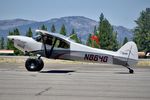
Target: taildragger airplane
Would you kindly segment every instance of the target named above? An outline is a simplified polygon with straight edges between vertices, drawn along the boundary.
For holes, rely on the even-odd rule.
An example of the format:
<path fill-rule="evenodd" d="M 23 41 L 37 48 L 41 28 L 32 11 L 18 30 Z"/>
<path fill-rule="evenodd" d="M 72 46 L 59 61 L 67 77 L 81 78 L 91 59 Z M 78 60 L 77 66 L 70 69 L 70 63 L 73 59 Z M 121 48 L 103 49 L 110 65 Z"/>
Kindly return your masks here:
<path fill-rule="evenodd" d="M 61 59 L 65 60 L 82 61 L 88 62 L 103 63 L 112 64 L 121 65 L 129 69 L 129 73 L 134 73 L 134 70 L 130 68 L 130 67 L 135 65 L 138 61 L 138 52 L 136 44 L 133 42 L 132 41 L 128 42 L 117 51 L 116 52 L 107 50 L 98 49 L 90 47 L 77 43 L 76 43 L 68 37 L 62 35 L 58 33 L 53 33 L 42 30 L 35 30 L 40 34 L 33 38 L 24 36 L 7 36 L 8 39 L 13 41 L 14 42 L 14 46 L 25 53 L 26 54 L 34 53 L 35 54 L 39 54 L 40 56 L 33 58 L 30 57 L 26 60 L 25 65 L 26 69 L 29 71 L 40 71 L 44 67 L 44 63 L 42 59 L 41 60 L 41 56 L 52 59 Z"/>

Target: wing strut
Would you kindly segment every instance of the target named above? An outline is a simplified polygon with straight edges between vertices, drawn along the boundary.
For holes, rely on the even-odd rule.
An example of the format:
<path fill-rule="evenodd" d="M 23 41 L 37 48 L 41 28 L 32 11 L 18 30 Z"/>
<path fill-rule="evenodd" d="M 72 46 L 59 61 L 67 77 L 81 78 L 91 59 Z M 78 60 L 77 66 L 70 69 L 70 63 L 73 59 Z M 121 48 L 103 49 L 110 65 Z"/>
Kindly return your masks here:
<path fill-rule="evenodd" d="M 44 40 L 44 34 L 42 37 L 43 47 L 44 45 L 44 51 L 45 57 L 50 58 L 52 54 L 53 50 L 57 40 L 57 38 L 55 38 L 54 42 L 51 46 L 51 48 L 49 52 L 47 49 L 46 44 L 46 40 Z"/>
<path fill-rule="evenodd" d="M 55 38 L 54 43 L 52 45 L 50 52 L 48 56 L 48 59 L 52 54 L 53 50 L 57 40 L 57 38 Z"/>

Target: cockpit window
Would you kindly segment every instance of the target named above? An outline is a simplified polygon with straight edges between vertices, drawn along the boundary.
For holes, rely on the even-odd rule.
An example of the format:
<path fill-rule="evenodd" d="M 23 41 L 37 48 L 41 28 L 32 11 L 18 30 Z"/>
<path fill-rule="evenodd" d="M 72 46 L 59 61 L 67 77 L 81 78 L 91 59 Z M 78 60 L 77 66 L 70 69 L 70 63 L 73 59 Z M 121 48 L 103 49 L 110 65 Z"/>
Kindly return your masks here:
<path fill-rule="evenodd" d="M 33 39 L 38 42 L 44 43 L 51 46 L 52 45 L 54 44 L 55 38 L 57 40 L 54 47 L 58 48 L 62 48 L 66 49 L 70 48 L 70 46 L 66 41 L 59 38 L 54 37 L 50 36 L 46 36 L 42 37 L 41 35 L 38 35 L 33 38 Z M 42 38 L 43 38 L 43 39 L 42 40 Z"/>
<path fill-rule="evenodd" d="M 58 39 L 57 41 L 58 45 L 57 43 L 56 47 L 61 48 L 65 48 L 65 49 L 69 48 L 69 44 L 62 40 L 60 40 Z"/>

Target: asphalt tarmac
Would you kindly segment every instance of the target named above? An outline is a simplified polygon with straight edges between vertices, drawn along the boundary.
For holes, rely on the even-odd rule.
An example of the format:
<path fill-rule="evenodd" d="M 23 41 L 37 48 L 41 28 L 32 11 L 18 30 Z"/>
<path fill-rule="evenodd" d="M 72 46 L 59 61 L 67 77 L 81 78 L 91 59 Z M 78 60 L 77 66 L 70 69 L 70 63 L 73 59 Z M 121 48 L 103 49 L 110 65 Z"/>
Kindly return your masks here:
<path fill-rule="evenodd" d="M 85 64 L 77 63 L 55 63 L 58 61 L 56 61 L 52 63 L 46 63 L 44 69 L 40 72 L 28 72 L 24 67 L 24 63 L 0 63 L 0 100 L 150 100 L 150 68 L 145 68 L 147 67 L 142 68 L 138 67 L 139 68 L 133 68 L 135 72 L 134 74 L 129 74 L 127 69 L 121 66 L 110 65 L 98 64 L 89 64 L 83 63 Z"/>

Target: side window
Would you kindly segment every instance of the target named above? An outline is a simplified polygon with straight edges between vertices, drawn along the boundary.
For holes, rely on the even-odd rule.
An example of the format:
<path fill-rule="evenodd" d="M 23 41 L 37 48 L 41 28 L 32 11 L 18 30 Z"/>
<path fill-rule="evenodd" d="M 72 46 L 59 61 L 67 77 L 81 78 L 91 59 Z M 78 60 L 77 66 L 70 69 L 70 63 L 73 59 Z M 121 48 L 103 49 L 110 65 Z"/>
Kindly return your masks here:
<path fill-rule="evenodd" d="M 69 48 L 69 44 L 62 40 L 57 40 L 59 41 L 58 48 L 65 48 L 65 49 Z"/>
<path fill-rule="evenodd" d="M 53 43 L 53 37 L 49 36 L 45 36 L 44 39 L 45 44 L 52 45 Z"/>

